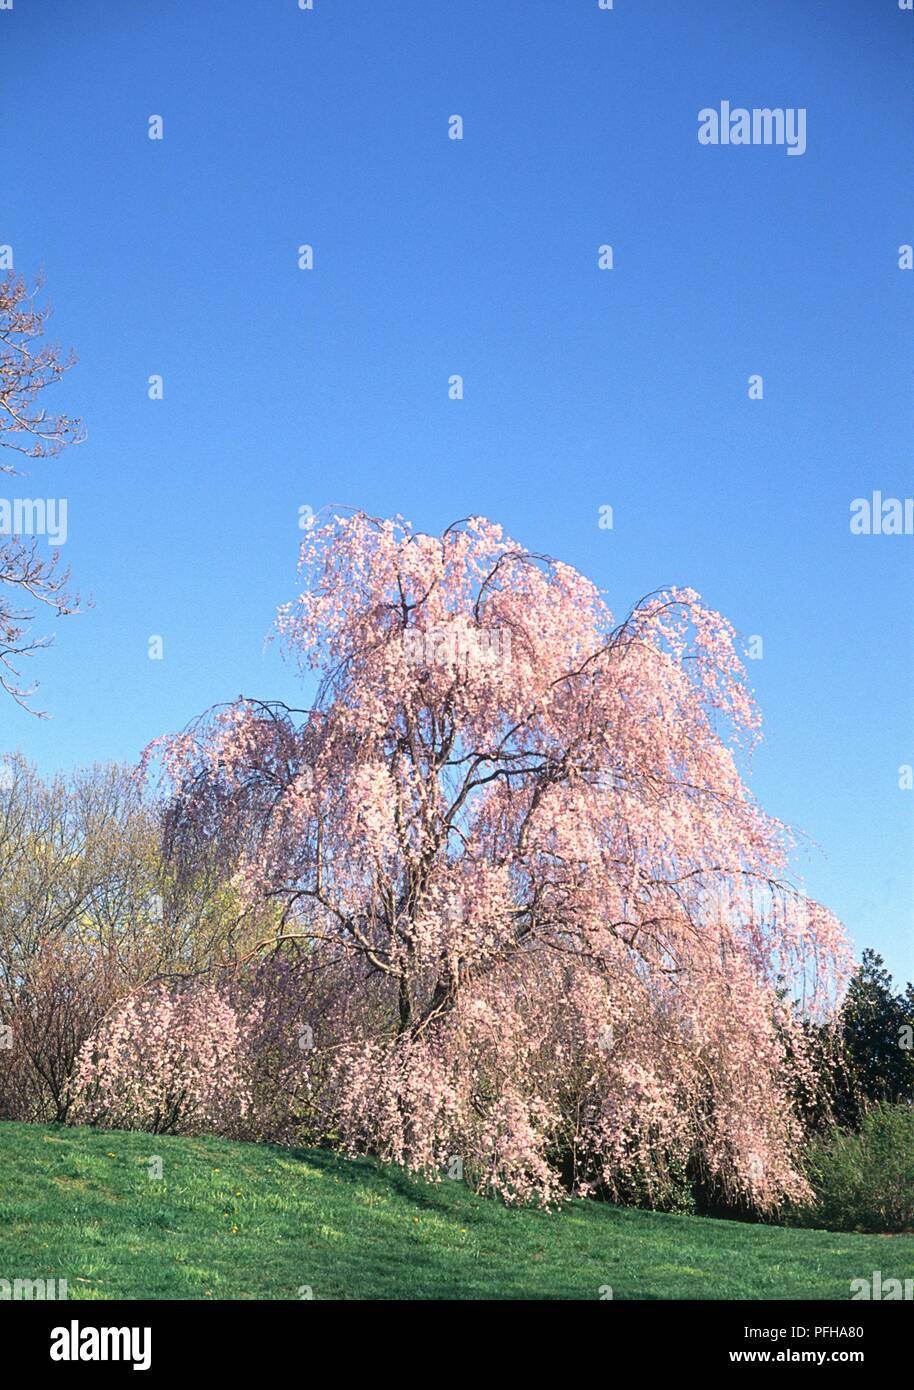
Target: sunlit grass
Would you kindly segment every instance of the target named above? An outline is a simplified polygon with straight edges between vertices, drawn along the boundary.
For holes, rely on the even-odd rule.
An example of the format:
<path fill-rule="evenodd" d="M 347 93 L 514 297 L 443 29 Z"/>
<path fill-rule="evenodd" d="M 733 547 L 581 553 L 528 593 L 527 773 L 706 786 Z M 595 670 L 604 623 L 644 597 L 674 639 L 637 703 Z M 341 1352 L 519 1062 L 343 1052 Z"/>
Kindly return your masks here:
<path fill-rule="evenodd" d="M 297 1299 L 310 1289 L 315 1299 L 473 1298 L 486 1299 L 597 1299 L 611 1286 L 614 1298 L 849 1298 L 851 1280 L 880 1270 L 884 1278 L 914 1276 L 914 1238 L 846 1235 L 651 1213 L 575 1201 L 559 1213 L 508 1209 L 454 1181 L 420 1182 L 368 1160 L 346 1160 L 322 1151 L 290 1151 L 263 1145 L 0 1123 L 0 1278 L 67 1278 L 70 1298 Z M 151 1157 L 161 1158 L 163 1177 L 152 1177 Z"/>

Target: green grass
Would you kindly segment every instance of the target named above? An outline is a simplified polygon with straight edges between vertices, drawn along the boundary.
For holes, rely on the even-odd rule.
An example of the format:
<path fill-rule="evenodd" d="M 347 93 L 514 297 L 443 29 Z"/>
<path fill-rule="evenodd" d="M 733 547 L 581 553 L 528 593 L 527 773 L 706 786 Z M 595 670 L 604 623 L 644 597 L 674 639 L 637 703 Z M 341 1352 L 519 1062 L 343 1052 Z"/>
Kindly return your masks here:
<path fill-rule="evenodd" d="M 467 1298 L 599 1298 L 601 1286 L 611 1285 L 615 1298 L 849 1298 L 849 1281 L 881 1269 L 883 1278 L 914 1276 L 914 1237 L 879 1237 L 757 1226 L 704 1218 L 657 1214 L 574 1200 L 558 1213 L 508 1209 L 446 1178 L 436 1184 L 418 1182 L 369 1160 L 345 1160 L 323 1151 L 286 1150 L 261 1145 L 7 1123 L 0 1124 L 0 1278 L 67 1278 L 70 1298 L 297 1299 L 308 1285 L 316 1299 Z M 163 1179 L 149 1176 L 149 1156 L 162 1158 Z"/>

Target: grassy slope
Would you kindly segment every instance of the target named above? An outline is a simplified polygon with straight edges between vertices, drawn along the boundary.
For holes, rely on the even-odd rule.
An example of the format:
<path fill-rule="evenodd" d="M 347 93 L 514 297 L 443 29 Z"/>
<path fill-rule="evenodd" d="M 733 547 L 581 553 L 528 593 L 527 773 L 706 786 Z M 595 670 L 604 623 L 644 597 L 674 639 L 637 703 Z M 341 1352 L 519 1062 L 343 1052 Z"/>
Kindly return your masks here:
<path fill-rule="evenodd" d="M 367 1160 L 345 1161 L 325 1152 L 280 1150 L 270 1146 L 0 1123 L 0 1278 L 68 1278 L 70 1298 L 297 1298 L 306 1284 L 317 1298 L 598 1298 L 601 1285 L 612 1285 L 615 1298 L 849 1298 L 849 1280 L 881 1270 L 884 1278 L 914 1276 L 914 1237 L 839 1235 L 657 1214 L 575 1201 L 558 1214 L 506 1209 L 497 1201 L 480 1199 L 459 1182 L 419 1183 Z M 153 1154 L 163 1158 L 164 1179 L 151 1179 L 146 1161 Z"/>

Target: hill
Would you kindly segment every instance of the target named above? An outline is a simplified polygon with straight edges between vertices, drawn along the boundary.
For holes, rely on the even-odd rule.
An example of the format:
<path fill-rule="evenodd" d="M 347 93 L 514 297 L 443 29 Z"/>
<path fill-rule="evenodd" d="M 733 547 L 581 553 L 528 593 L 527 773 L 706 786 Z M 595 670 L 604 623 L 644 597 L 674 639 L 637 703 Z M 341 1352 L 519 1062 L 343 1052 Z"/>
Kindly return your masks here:
<path fill-rule="evenodd" d="M 69 1298 L 297 1299 L 310 1288 L 315 1299 L 597 1299 L 608 1284 L 616 1299 L 789 1298 L 848 1299 L 850 1280 L 881 1270 L 884 1278 L 914 1276 L 914 1237 L 843 1235 L 646 1212 L 583 1201 L 571 1201 L 560 1213 L 512 1209 L 476 1195 L 457 1181 L 421 1182 L 367 1159 L 347 1160 L 325 1151 L 286 1150 L 264 1145 L 0 1122 L 0 1277 L 67 1278 Z"/>

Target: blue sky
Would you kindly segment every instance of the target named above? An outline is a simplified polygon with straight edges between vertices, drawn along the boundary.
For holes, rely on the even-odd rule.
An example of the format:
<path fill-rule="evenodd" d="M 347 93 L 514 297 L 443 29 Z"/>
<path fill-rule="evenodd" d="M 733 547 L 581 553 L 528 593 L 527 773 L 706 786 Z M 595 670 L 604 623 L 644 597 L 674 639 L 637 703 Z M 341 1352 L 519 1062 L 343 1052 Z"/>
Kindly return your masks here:
<path fill-rule="evenodd" d="M 603 587 L 620 615 L 645 592 L 666 584 L 691 585 L 765 650 L 749 669 L 767 724 L 750 781 L 763 806 L 806 831 L 816 845 L 799 863 L 810 889 L 843 917 L 859 946 L 876 945 L 899 977 L 914 976 L 914 792 L 898 789 L 898 766 L 912 763 L 912 537 L 850 535 L 849 503 L 862 495 L 911 496 L 912 273 L 898 269 L 898 245 L 914 241 L 911 176 L 912 16 L 891 0 L 715 0 L 701 5 L 618 0 L 610 13 L 591 0 L 400 0 L 396 3 L 211 0 L 112 5 L 101 0 L 19 0 L 0 16 L 4 162 L 0 243 L 13 245 L 17 272 L 46 271 L 54 334 L 80 357 L 57 398 L 87 420 L 88 442 L 32 472 L 25 494 L 68 497 L 67 559 L 94 609 L 58 625 L 55 646 L 32 663 L 48 722 L 0 705 L 0 747 L 20 748 L 46 772 L 94 760 L 135 759 L 150 738 L 239 693 L 285 698 L 298 694 L 293 672 L 265 642 L 277 605 L 294 595 L 299 507 L 342 502 L 435 530 L 470 512 L 497 518 L 516 539 L 575 564 Z M 721 103 L 807 110 L 807 148 L 699 145 L 698 111 Z M 299 244 L 314 245 L 314 270 L 297 268 Z M 164 140 L 146 138 L 150 115 L 164 117 Z M 448 377 L 464 376 L 464 400 L 448 399 Z M 148 400 L 149 375 L 164 377 L 164 399 Z M 164 660 L 147 658 L 150 635 L 164 637 Z M 596 268 L 602 243 L 613 245 L 614 269 Z M 748 377 L 763 375 L 764 399 L 749 400 Z M 447 139 L 452 114 L 464 118 L 464 140 Z M 614 508 L 613 530 L 597 525 L 604 505 Z"/>

